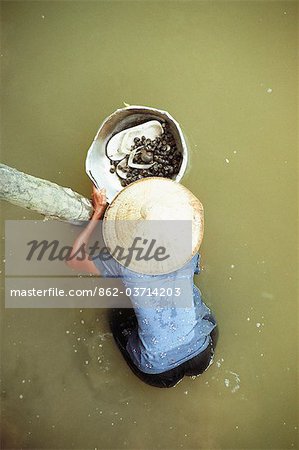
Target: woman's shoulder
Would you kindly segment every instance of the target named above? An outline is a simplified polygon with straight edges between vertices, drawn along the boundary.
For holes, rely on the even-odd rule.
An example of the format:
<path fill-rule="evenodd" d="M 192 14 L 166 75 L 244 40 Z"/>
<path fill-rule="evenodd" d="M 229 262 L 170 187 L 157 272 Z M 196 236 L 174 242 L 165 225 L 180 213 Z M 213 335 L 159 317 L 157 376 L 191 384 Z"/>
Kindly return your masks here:
<path fill-rule="evenodd" d="M 173 277 L 178 278 L 176 277 L 184 276 L 200 272 L 200 254 L 197 252 L 190 260 L 185 263 L 185 265 L 173 272 L 165 274 L 154 274 L 150 275 L 150 274 L 139 273 L 132 270 L 128 267 L 126 267 L 121 264 L 113 258 L 110 258 L 109 261 L 101 262 L 97 261 L 100 268 L 106 276 L 122 277 L 131 281 L 143 279 L 143 280 L 162 279 L 169 279 Z"/>

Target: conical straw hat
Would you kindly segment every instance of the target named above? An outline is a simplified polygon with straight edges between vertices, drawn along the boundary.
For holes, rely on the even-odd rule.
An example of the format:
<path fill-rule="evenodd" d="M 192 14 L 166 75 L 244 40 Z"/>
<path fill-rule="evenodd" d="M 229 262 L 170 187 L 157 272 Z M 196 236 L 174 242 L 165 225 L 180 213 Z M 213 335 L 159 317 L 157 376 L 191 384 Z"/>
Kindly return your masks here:
<path fill-rule="evenodd" d="M 204 226 L 203 213 L 203 207 L 200 201 L 184 186 L 167 178 L 149 177 L 130 184 L 116 196 L 105 212 L 103 224 L 103 235 L 105 244 L 110 250 L 113 257 L 121 264 L 138 273 L 155 275 L 170 273 L 184 266 L 198 250 L 202 242 Z M 139 255 L 144 256 L 150 243 L 153 245 L 152 250 L 145 259 L 138 258 L 138 250 L 133 251 L 130 263 L 124 256 L 137 237 L 137 247 L 144 250 Z M 157 247 L 161 247 L 166 251 L 160 250 L 160 255 L 155 254 Z M 119 253 L 119 248 L 124 249 L 123 254 Z"/>

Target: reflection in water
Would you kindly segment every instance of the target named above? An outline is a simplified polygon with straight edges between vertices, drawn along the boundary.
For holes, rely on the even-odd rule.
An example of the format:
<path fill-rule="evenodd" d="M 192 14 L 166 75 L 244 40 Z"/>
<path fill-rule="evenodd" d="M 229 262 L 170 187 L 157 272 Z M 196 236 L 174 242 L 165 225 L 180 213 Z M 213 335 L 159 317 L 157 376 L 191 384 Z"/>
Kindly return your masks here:
<path fill-rule="evenodd" d="M 205 301 L 215 313 L 220 326 L 220 336 L 214 363 L 205 374 L 195 379 L 186 379 L 173 389 L 161 390 L 142 384 L 127 367 L 112 339 L 105 310 L 2 310 L 1 406 L 3 417 L 1 428 L 2 447 L 37 449 L 152 449 L 296 448 L 297 426 L 295 337 L 297 332 L 296 315 L 296 244 L 295 240 L 297 212 L 292 191 L 296 185 L 297 71 L 297 4 L 292 2 L 163 2 L 3 2 L 2 7 L 2 44 L 1 55 L 2 83 L 2 135 L 5 163 L 90 196 L 91 186 L 84 170 L 86 152 L 102 119 L 124 103 L 147 105 L 168 110 L 181 124 L 187 136 L 191 152 L 190 165 L 183 182 L 204 203 L 206 228 L 202 251 L 203 273 L 197 278 Z M 3 216 L 8 219 L 40 218 L 10 205 L 3 205 Z"/>

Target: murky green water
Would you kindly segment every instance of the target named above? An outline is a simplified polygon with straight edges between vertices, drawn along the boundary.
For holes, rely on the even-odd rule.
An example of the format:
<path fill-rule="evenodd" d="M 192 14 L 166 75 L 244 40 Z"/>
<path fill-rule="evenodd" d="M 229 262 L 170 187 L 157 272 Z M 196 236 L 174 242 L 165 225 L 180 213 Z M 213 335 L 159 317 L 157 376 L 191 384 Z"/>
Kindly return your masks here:
<path fill-rule="evenodd" d="M 168 110 L 183 126 L 192 150 L 191 164 L 184 182 L 204 203 L 206 227 L 202 251 L 204 270 L 198 281 L 205 299 L 217 316 L 221 333 L 215 363 L 199 380 L 186 379 L 174 389 L 160 390 L 142 384 L 128 369 L 112 340 L 103 310 L 2 310 L 1 408 L 3 448 L 66 449 L 277 449 L 297 448 L 297 309 L 296 280 L 297 272 L 296 207 L 297 109 L 298 102 L 297 79 L 297 2 L 201 2 L 197 1 L 123 2 L 10 2 L 2 2 L 2 161 L 23 171 L 68 186 L 88 197 L 91 185 L 84 171 L 86 151 L 101 121 L 123 103 L 148 105 Z M 6 204 L 2 210 L 5 219 L 39 218 L 39 216 Z"/>

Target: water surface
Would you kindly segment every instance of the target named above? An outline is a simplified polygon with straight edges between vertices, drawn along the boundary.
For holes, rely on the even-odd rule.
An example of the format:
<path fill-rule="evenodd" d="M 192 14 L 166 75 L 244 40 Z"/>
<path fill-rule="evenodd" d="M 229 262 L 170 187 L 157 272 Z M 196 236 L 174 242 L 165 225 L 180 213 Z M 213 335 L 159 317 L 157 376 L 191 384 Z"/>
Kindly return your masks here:
<path fill-rule="evenodd" d="M 297 449 L 297 313 L 296 202 L 298 15 L 296 2 L 203 2 L 197 1 L 123 2 L 32 2 L 1 2 L 2 137 L 1 150 L 3 162 L 33 175 L 51 180 L 89 196 L 92 187 L 84 171 L 86 152 L 102 120 L 123 103 L 146 105 L 168 110 L 182 125 L 191 148 L 191 162 L 183 183 L 197 195 L 205 206 L 205 235 L 202 250 L 203 272 L 197 280 L 206 302 L 213 310 L 219 322 L 220 336 L 214 365 L 198 380 L 186 379 L 174 389 L 160 390 L 144 385 L 131 373 L 119 353 L 109 332 L 105 310 L 2 310 L 1 408 L 4 448 L 60 449 Z M 1 210 L 4 219 L 33 219 L 41 217 L 6 203 Z"/>

